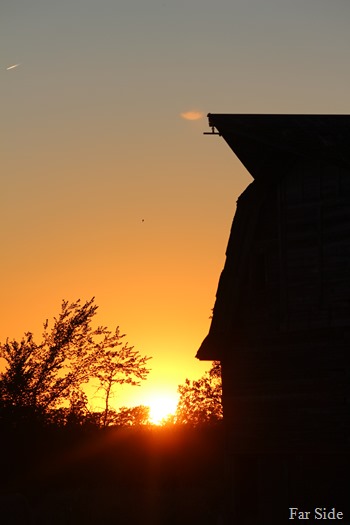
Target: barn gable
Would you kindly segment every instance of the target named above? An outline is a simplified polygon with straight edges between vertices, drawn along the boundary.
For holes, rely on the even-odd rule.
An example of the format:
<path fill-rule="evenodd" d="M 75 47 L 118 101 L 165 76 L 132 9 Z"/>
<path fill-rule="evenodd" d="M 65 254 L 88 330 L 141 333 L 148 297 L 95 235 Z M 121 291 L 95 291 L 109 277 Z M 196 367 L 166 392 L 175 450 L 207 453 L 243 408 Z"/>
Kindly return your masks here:
<path fill-rule="evenodd" d="M 233 351 L 236 341 L 252 337 L 252 327 L 257 328 L 256 336 L 260 338 L 265 333 L 276 335 L 282 331 L 305 330 L 350 325 L 350 246 L 350 116 L 292 115 L 209 115 L 209 124 L 217 128 L 229 145 L 249 170 L 254 180 L 239 198 L 226 253 L 226 263 L 220 278 L 210 331 L 197 353 L 199 359 L 221 359 L 226 351 Z"/>

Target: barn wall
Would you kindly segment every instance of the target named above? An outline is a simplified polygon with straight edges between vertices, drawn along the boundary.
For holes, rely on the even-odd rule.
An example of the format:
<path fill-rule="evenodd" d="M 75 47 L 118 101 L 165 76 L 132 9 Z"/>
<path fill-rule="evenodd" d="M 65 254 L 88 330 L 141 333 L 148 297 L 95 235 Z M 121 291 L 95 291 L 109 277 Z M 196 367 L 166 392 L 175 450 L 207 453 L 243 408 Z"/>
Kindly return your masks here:
<path fill-rule="evenodd" d="M 226 523 L 252 524 L 257 523 L 281 524 L 288 519 L 288 507 L 340 506 L 348 519 L 350 451 L 350 197 L 349 115 L 209 115 L 210 125 L 216 128 L 255 180 L 239 198 L 227 249 L 225 266 L 220 278 L 210 331 L 197 353 L 198 359 L 219 359 L 222 365 L 224 418 L 227 434 L 227 465 L 231 478 L 227 485 Z"/>
<path fill-rule="evenodd" d="M 232 428 L 232 441 L 237 449 L 249 451 L 269 451 L 278 449 L 285 452 L 314 449 L 316 445 L 322 450 L 349 447 L 349 422 L 350 272 L 350 172 L 340 168 L 303 160 L 298 162 L 264 192 L 252 183 L 249 198 L 239 204 L 239 213 L 233 222 L 237 231 L 241 225 L 245 239 L 250 239 L 250 246 L 241 265 L 240 284 L 230 291 L 236 294 L 237 309 L 228 310 L 232 316 L 226 336 L 226 349 L 222 358 L 223 382 L 223 400 L 225 416 Z M 240 247 L 231 234 L 224 273 L 234 273 L 239 259 L 235 253 Z M 259 194 L 255 202 L 258 208 L 251 222 L 236 219 L 244 216 L 244 209 L 251 209 L 254 193 Z M 228 303 L 228 277 L 222 283 Z M 222 295 L 218 293 L 219 304 Z"/>
<path fill-rule="evenodd" d="M 284 313 L 282 328 L 289 330 L 336 326 L 350 326 L 350 172 L 343 168 L 322 164 L 318 162 L 307 162 L 296 166 L 281 182 L 281 241 L 283 280 L 282 284 Z"/>

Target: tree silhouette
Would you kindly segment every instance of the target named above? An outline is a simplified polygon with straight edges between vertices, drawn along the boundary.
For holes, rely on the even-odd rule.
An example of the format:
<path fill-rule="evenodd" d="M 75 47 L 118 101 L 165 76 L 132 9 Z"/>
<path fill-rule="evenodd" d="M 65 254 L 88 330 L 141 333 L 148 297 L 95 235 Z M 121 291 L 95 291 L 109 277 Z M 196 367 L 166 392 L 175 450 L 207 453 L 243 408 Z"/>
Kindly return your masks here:
<path fill-rule="evenodd" d="M 0 392 L 1 398 L 0 407 L 5 418 L 17 421 L 23 419 L 33 419 L 45 417 L 55 409 L 65 404 L 70 404 L 71 414 L 82 414 L 86 400 L 82 388 L 91 378 L 98 378 L 102 389 L 107 385 L 109 389 L 106 404 L 107 409 L 111 388 L 115 382 L 137 384 L 133 376 L 140 380 L 146 378 L 148 371 L 145 365 L 148 359 L 126 345 L 121 347 L 119 327 L 112 333 L 105 327 L 91 328 L 91 322 L 96 313 L 97 308 L 93 298 L 81 305 L 80 300 L 71 303 L 63 300 L 60 314 L 54 321 L 50 330 L 48 320 L 44 324 L 44 329 L 41 342 L 37 345 L 31 332 L 26 333 L 20 342 L 13 340 L 0 345 L 0 357 L 6 361 L 5 371 L 0 374 Z"/>
<path fill-rule="evenodd" d="M 205 373 L 203 377 L 196 381 L 192 381 L 188 379 L 185 380 L 185 384 L 178 387 L 178 391 L 180 396 L 175 416 L 175 423 L 186 424 L 196 426 L 205 423 L 215 423 L 222 419 L 223 415 L 221 399 L 222 395 L 221 366 L 219 361 L 214 361 L 210 370 Z"/>
<path fill-rule="evenodd" d="M 126 335 L 119 332 L 119 327 L 117 327 L 115 333 L 105 332 L 103 339 L 99 344 L 98 359 L 94 367 L 93 376 L 97 378 L 100 384 L 99 389 L 104 391 L 105 408 L 102 423 L 103 426 L 107 426 L 109 419 L 110 402 L 113 386 L 116 384 L 122 384 L 126 383 L 136 386 L 140 386 L 140 381 L 145 379 L 150 370 L 146 368 L 147 361 L 151 358 L 145 356 L 143 357 L 136 351 L 126 343 L 123 345 L 121 339 Z"/>
<path fill-rule="evenodd" d="M 113 421 L 114 424 L 120 426 L 126 426 L 145 425 L 150 424 L 150 407 L 141 405 L 134 407 L 130 408 L 126 407 L 121 407 L 117 413 L 116 411 Z"/>

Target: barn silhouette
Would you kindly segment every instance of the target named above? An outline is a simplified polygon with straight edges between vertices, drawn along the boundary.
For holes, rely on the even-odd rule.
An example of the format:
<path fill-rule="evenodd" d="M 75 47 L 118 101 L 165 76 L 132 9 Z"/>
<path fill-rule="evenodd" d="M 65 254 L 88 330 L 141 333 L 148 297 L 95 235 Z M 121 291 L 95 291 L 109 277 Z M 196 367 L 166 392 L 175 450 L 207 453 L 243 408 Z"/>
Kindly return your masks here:
<path fill-rule="evenodd" d="M 289 523 L 289 506 L 310 512 L 317 506 L 344 511 L 344 522 L 350 522 L 348 511 L 349 489 L 350 269 L 350 115 L 285 115 L 209 114 L 209 124 L 213 132 L 221 135 L 254 179 L 239 198 L 226 253 L 226 261 L 219 282 L 210 330 L 197 353 L 200 360 L 220 360 L 222 366 L 224 418 L 226 430 L 227 475 L 225 501 L 225 523 L 260 525 Z"/>

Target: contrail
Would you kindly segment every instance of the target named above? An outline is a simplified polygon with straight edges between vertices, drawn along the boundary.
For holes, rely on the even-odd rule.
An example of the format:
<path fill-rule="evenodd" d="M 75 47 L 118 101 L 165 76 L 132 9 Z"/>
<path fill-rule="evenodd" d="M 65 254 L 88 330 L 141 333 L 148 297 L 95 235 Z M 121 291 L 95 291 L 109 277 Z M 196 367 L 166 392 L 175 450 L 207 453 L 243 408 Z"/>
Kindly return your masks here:
<path fill-rule="evenodd" d="M 20 63 L 16 64 L 10 66 L 6 68 L 6 70 L 10 70 L 18 67 L 19 65 L 20 67 Z"/>

